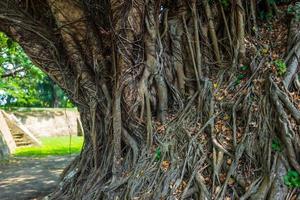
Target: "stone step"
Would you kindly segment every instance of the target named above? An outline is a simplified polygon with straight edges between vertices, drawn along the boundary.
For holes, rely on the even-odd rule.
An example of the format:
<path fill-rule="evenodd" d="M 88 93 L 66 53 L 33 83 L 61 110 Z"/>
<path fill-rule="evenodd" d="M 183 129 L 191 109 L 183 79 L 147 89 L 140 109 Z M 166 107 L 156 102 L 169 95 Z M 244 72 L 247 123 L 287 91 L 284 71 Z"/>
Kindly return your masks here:
<path fill-rule="evenodd" d="M 18 139 L 14 139 L 16 143 L 25 141 L 24 138 L 16 138 Z"/>
<path fill-rule="evenodd" d="M 18 147 L 23 146 L 27 146 L 32 144 L 31 142 L 27 140 L 24 136 L 25 136 L 23 133 L 17 132 L 13 134 L 13 138 L 15 142 Z"/>
<path fill-rule="evenodd" d="M 13 133 L 12 135 L 15 137 L 20 136 L 24 136 L 24 134 L 22 133 Z"/>
<path fill-rule="evenodd" d="M 21 135 L 17 135 L 15 136 L 14 134 L 13 138 L 16 139 L 23 138 L 25 136 Z"/>
<path fill-rule="evenodd" d="M 26 141 L 19 141 L 21 142 L 16 142 L 16 144 L 18 147 L 23 146 L 27 146 L 31 145 L 31 143 Z"/>

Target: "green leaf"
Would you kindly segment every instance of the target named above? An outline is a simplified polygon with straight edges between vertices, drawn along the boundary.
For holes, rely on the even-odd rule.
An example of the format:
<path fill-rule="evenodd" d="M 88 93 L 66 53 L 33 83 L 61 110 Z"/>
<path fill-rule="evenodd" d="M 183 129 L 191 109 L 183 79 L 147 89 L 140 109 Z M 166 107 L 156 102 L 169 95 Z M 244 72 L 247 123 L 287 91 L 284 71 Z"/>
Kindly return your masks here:
<path fill-rule="evenodd" d="M 221 4 L 224 8 L 228 8 L 230 4 L 230 0 L 220 0 Z"/>
<path fill-rule="evenodd" d="M 159 147 L 158 147 L 155 152 L 155 160 L 158 161 L 161 159 L 161 151 Z"/>
<path fill-rule="evenodd" d="M 241 66 L 240 69 L 241 71 L 245 71 L 249 69 L 249 67 L 245 65 L 243 66 Z"/>
<path fill-rule="evenodd" d="M 274 61 L 275 67 L 276 65 L 277 73 L 281 76 L 283 76 L 286 72 L 287 68 L 285 63 L 282 59 L 278 59 Z"/>
<path fill-rule="evenodd" d="M 300 176 L 298 172 L 293 170 L 289 170 L 285 176 L 284 177 L 284 181 L 285 185 L 289 186 L 287 187 L 295 188 L 299 188 L 300 186 Z"/>
<path fill-rule="evenodd" d="M 278 138 L 274 138 L 272 141 L 272 143 L 271 148 L 275 151 L 281 152 L 283 150 L 280 140 Z"/>
<path fill-rule="evenodd" d="M 240 80 L 241 80 L 247 76 L 244 74 L 239 74 L 237 78 Z"/>

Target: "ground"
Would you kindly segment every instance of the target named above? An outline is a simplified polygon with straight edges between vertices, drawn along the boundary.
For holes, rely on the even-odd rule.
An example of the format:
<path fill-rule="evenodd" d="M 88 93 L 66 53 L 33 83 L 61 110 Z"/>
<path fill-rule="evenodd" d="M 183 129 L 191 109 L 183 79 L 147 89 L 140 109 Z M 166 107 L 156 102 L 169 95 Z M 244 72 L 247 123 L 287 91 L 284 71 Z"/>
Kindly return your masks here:
<path fill-rule="evenodd" d="M 0 200 L 19 200 L 40 199 L 48 194 L 54 190 L 58 185 L 59 176 L 62 171 L 71 160 L 75 157 L 67 154 L 66 156 L 51 156 L 36 158 L 38 157 L 20 157 L 12 159 L 8 162 L 4 162 L 0 163 Z"/>

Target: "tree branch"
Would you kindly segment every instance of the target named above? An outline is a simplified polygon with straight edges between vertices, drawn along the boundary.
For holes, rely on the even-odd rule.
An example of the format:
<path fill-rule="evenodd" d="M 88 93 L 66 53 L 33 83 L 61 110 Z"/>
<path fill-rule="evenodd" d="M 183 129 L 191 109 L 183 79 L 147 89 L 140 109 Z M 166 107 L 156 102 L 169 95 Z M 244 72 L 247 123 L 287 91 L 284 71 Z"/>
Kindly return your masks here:
<path fill-rule="evenodd" d="M 1 78 L 5 78 L 13 76 L 15 76 L 20 72 L 22 72 L 26 70 L 22 67 L 17 67 L 19 68 L 13 69 L 7 72 L 0 76 Z"/>
<path fill-rule="evenodd" d="M 19 44 L 30 58 L 34 64 L 38 66 L 49 75 L 51 79 L 58 83 L 60 87 L 64 88 L 71 98 L 74 97 L 76 82 L 76 74 L 70 66 L 69 60 L 64 47 L 60 36 L 55 31 L 57 26 L 41 21 L 36 21 L 37 16 L 33 16 L 29 13 L 23 11 L 15 1 L 0 1 L 0 18 L 0 31 L 4 32 L 8 36 Z M 84 98 L 79 95 L 77 99 L 73 98 L 76 103 L 84 103 Z"/>

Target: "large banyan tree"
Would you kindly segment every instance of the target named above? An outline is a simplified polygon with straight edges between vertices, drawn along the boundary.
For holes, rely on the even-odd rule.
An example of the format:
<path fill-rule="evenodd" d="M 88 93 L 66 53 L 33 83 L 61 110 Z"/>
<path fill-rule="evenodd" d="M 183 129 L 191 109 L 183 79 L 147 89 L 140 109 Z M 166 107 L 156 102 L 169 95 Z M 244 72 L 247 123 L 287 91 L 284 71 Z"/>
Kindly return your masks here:
<path fill-rule="evenodd" d="M 285 55 L 275 63 L 280 71 L 275 70 L 272 53 L 276 45 L 260 43 L 260 29 L 263 24 L 258 19 L 258 14 L 284 16 L 274 1 L 262 0 L 179 0 L 0 0 L 0 30 L 21 45 L 31 60 L 65 90 L 78 107 L 85 133 L 85 142 L 81 153 L 64 171 L 60 185 L 48 198 L 53 199 L 229 199 L 267 199 L 278 200 L 295 198 L 297 194 L 297 177 L 300 173 L 300 138 L 299 134 L 300 112 L 293 99 L 299 90 L 298 70 L 300 53 L 299 12 L 289 15 L 290 27 Z M 292 1 L 294 8 L 300 7 Z"/>

